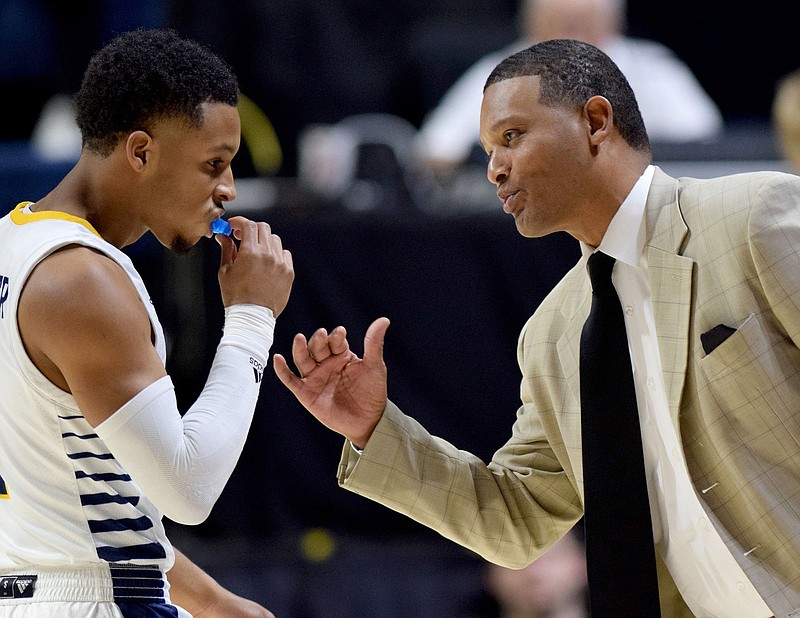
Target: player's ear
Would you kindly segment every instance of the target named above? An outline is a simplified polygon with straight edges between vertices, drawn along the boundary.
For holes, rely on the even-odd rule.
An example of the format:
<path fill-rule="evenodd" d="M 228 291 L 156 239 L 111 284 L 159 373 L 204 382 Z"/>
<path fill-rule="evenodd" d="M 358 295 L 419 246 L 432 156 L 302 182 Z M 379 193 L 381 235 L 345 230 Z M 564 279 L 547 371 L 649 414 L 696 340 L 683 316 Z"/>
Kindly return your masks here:
<path fill-rule="evenodd" d="M 139 130 L 131 133 L 126 140 L 126 157 L 133 169 L 138 172 L 144 170 L 150 158 L 152 146 L 152 138 L 147 132 Z"/>

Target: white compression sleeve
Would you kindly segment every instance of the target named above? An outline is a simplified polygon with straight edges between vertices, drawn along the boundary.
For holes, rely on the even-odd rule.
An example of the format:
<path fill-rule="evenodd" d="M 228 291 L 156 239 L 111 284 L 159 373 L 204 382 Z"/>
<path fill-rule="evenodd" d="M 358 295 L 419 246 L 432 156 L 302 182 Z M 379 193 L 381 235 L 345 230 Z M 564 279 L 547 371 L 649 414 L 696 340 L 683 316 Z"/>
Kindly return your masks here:
<path fill-rule="evenodd" d="M 275 320 L 270 309 L 254 305 L 236 305 L 226 308 L 224 330 L 205 387 L 197 400 L 183 416 L 179 414 L 173 385 L 168 375 L 145 388 L 95 429 L 115 457 L 140 487 L 147 498 L 166 516 L 181 524 L 198 524 L 206 519 L 228 480 L 239 458 L 252 420 L 262 375 L 272 342 Z"/>

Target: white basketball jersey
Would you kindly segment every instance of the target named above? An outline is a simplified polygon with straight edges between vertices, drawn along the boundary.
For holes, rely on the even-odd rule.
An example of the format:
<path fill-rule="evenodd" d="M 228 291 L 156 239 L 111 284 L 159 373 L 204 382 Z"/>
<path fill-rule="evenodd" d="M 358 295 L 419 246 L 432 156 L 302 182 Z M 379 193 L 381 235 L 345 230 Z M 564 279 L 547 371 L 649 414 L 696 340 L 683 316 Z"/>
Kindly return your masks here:
<path fill-rule="evenodd" d="M 128 256 L 103 240 L 86 220 L 55 212 L 31 212 L 25 202 L 0 220 L 0 570 L 27 565 L 58 565 L 99 562 L 160 566 L 165 572 L 171 567 L 175 556 L 164 531 L 160 514 L 116 460 L 80 412 L 73 397 L 56 387 L 40 373 L 27 355 L 18 332 L 17 308 L 21 290 L 34 267 L 52 252 L 67 245 L 78 244 L 94 248 L 117 262 L 128 274 L 148 312 L 155 337 L 155 345 L 163 363 L 166 357 L 164 335 L 145 287 Z"/>

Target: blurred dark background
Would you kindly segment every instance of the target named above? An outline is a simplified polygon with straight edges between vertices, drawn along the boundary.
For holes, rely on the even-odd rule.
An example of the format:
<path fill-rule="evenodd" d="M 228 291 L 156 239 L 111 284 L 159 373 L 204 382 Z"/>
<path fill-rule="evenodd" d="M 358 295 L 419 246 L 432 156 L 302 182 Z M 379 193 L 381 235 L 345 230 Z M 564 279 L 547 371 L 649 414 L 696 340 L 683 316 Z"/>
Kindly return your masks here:
<path fill-rule="evenodd" d="M 476 59 L 513 41 L 519 35 L 516 0 L 241 0 L 218 2 L 207 0 L 140 0 L 134 4 L 105 0 L 5 0 L 0 7 L 0 49 L 4 54 L 0 70 L 0 90 L 6 111 L 0 118 L 0 139 L 28 139 L 44 104 L 55 93 L 75 93 L 89 56 L 115 33 L 138 26 L 170 26 L 210 46 L 232 64 L 240 78 L 242 90 L 265 112 L 274 127 L 285 155 L 278 175 L 295 176 L 297 134 L 309 124 L 334 122 L 354 113 L 394 113 L 417 126 L 454 81 Z M 646 2 L 631 0 L 628 4 L 628 34 L 662 42 L 690 67 L 732 127 L 744 123 L 766 123 L 777 79 L 800 65 L 795 39 L 796 24 L 800 21 L 800 4 L 768 0 L 757 5 L 740 0 Z M 248 172 L 242 160 L 240 173 Z"/>
<path fill-rule="evenodd" d="M 518 403 L 517 336 L 526 319 L 579 254 L 576 243 L 564 235 L 525 241 L 501 212 L 480 164 L 444 187 L 384 143 L 364 143 L 354 159 L 361 182 L 324 196 L 298 180 L 298 138 L 305 128 L 336 123 L 355 114 L 386 114 L 416 128 L 456 78 L 478 58 L 517 39 L 517 3 L 511 0 L 239 0 L 112 1 L 4 0 L 0 8 L 0 93 L 6 110 L 0 117 L 0 215 L 24 199 L 35 200 L 55 184 L 74 162 L 68 156 L 44 156 L 33 147 L 42 110 L 57 95 L 74 94 L 89 56 L 116 32 L 139 26 L 170 26 L 210 46 L 232 63 L 244 92 L 269 121 L 281 150 L 280 162 L 265 173 L 251 144 L 236 160 L 239 212 L 268 221 L 294 255 L 297 276 L 291 300 L 278 323 L 273 350 L 288 355 L 294 333 L 345 324 L 357 353 L 369 322 L 384 314 L 392 320 L 386 344 L 390 397 L 434 433 L 488 460 L 509 436 Z M 176 544 L 233 590 L 259 600 L 281 617 L 471 617 L 496 615 L 487 607 L 482 560 L 405 518 L 337 487 L 335 476 L 342 440 L 319 425 L 267 371 L 248 444 L 228 486 L 207 522 L 192 529 L 166 522 Z M 647 2 L 629 1 L 627 33 L 665 43 L 688 65 L 724 115 L 726 133 L 714 144 L 654 145 L 656 161 L 669 173 L 695 175 L 782 167 L 770 128 L 770 108 L 777 79 L 800 65 L 795 32 L 800 19 L 800 4 L 735 0 Z M 127 249 L 145 278 L 169 339 L 169 367 L 185 410 L 202 388 L 222 327 L 222 309 L 216 281 L 217 245 L 204 241 L 189 256 L 173 256 L 148 237 Z"/>

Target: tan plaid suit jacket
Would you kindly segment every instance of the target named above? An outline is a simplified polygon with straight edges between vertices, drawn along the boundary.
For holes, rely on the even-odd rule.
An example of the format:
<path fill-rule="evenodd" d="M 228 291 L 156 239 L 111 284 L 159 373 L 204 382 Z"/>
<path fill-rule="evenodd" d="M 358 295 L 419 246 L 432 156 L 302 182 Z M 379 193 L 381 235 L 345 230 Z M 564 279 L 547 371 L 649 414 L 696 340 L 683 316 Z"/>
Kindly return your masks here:
<path fill-rule="evenodd" d="M 794 617 L 800 605 L 800 177 L 770 172 L 737 175 L 709 180 L 673 179 L 656 168 L 647 203 L 647 252 L 657 332 L 670 412 L 681 439 L 693 484 L 731 552 L 778 618 Z M 559 283 L 530 318 L 519 339 L 518 357 L 522 372 L 521 405 L 510 438 L 488 465 L 427 432 L 391 402 L 360 458 L 346 443 L 339 469 L 339 484 L 407 515 L 492 561 L 515 569 L 527 565 L 567 532 L 582 515 L 582 477 L 578 359 L 580 331 L 590 308 L 591 293 L 583 259 Z M 664 616 L 691 616 L 676 594 L 667 571 L 660 565 Z M 704 353 L 699 336 L 720 323 L 738 330 L 709 354 Z"/>

